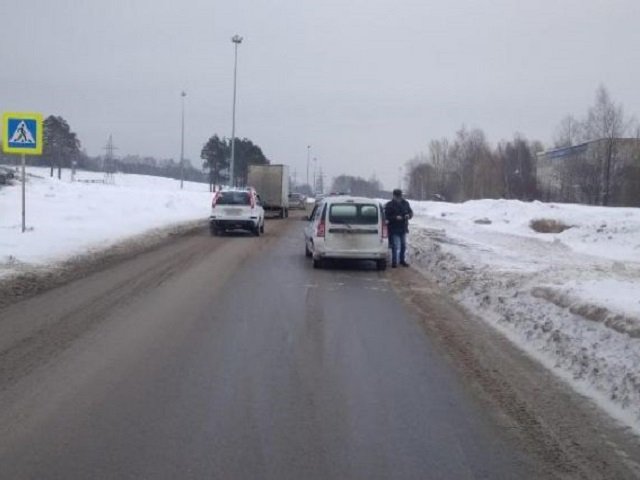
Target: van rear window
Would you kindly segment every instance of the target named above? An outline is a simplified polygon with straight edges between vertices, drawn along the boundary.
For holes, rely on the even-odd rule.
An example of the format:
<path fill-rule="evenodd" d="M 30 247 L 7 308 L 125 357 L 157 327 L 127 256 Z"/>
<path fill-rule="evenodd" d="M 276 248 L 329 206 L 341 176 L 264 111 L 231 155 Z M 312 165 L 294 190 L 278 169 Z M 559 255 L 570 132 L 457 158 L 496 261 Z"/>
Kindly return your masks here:
<path fill-rule="evenodd" d="M 331 205 L 329 213 L 329 222 L 336 224 L 363 225 L 373 225 L 378 223 L 379 208 L 373 204 L 337 203 Z"/>
<path fill-rule="evenodd" d="M 250 205 L 250 194 L 247 192 L 239 192 L 229 191 L 227 192 L 222 192 L 220 193 L 216 202 L 217 205 Z"/>

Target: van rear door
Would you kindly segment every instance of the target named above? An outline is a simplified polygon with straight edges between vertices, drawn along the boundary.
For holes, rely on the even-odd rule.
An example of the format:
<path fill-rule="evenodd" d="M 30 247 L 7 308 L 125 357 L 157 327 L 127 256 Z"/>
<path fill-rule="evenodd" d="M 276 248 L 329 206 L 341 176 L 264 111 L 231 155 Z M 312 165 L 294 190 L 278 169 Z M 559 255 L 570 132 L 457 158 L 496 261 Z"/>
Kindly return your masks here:
<path fill-rule="evenodd" d="M 382 239 L 380 209 L 376 203 L 359 203 L 346 201 L 342 203 L 333 203 L 329 206 L 327 214 L 327 228 L 325 240 L 325 244 L 328 250 L 347 252 L 363 252 L 379 250 Z"/>

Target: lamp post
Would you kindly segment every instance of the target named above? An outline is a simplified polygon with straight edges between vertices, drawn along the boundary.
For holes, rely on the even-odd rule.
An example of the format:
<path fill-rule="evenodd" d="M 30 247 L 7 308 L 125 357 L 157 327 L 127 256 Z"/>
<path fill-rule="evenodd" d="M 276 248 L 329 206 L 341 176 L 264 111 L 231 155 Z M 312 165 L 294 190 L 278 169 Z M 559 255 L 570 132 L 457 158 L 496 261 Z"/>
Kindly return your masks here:
<path fill-rule="evenodd" d="M 317 159 L 315 156 L 313 159 L 314 166 L 313 164 L 313 177 L 312 194 L 315 195 L 316 191 L 316 177 L 317 163 Z"/>
<path fill-rule="evenodd" d="M 235 185 L 234 169 L 235 155 L 235 123 L 236 101 L 236 90 L 237 68 L 237 59 L 238 45 L 242 42 L 243 38 L 238 35 L 234 35 L 231 40 L 234 44 L 235 49 L 234 66 L 234 76 L 233 99 L 232 127 L 231 150 L 231 156 L 229 168 L 229 178 L 231 186 Z"/>
<path fill-rule="evenodd" d="M 307 145 L 307 156 L 306 175 L 306 185 L 309 186 L 309 169 L 310 155 L 311 145 Z"/>
<path fill-rule="evenodd" d="M 182 106 L 181 129 L 181 145 L 180 162 L 181 174 L 180 189 L 183 189 L 184 179 L 184 136 L 185 114 L 185 102 L 186 92 L 182 90 L 181 95 Z"/>

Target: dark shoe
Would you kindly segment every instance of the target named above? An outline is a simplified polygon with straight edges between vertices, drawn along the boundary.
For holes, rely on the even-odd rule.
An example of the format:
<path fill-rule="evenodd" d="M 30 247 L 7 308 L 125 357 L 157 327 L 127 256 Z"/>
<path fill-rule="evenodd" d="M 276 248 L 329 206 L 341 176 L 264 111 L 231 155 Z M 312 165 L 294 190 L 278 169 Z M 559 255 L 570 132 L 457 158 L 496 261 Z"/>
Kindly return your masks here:
<path fill-rule="evenodd" d="M 393 268 L 397 268 L 397 264 L 396 263 L 392 263 L 391 267 Z"/>
<path fill-rule="evenodd" d="M 407 267 L 411 266 L 406 262 L 404 262 L 406 261 L 400 262 L 400 265 L 404 266 L 402 267 Z"/>

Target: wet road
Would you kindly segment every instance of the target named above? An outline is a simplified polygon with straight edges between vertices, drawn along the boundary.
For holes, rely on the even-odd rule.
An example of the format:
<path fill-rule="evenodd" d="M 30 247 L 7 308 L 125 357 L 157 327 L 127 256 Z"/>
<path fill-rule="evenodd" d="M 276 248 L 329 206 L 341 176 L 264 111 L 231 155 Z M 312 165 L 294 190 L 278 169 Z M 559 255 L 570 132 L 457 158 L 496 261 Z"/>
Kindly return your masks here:
<path fill-rule="evenodd" d="M 485 479 L 543 478 L 534 461 L 511 443 L 507 432 L 480 407 L 423 331 L 409 306 L 399 297 L 388 278 L 395 272 L 378 272 L 364 263 L 316 271 L 303 256 L 302 222 L 270 222 L 267 237 L 210 238 L 204 233 L 184 238 L 144 255 L 0 311 L 0 478 L 16 479 L 136 478 L 305 479 Z"/>

